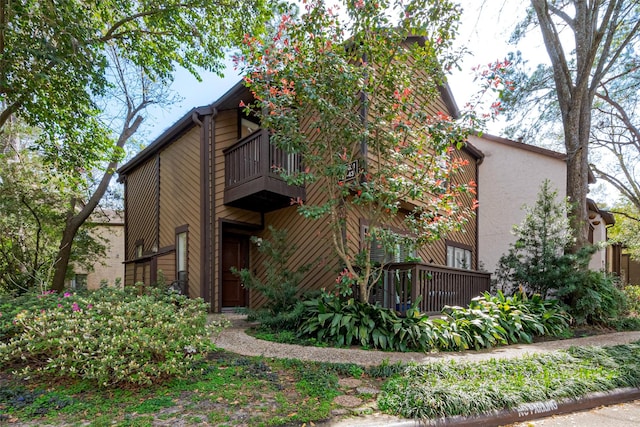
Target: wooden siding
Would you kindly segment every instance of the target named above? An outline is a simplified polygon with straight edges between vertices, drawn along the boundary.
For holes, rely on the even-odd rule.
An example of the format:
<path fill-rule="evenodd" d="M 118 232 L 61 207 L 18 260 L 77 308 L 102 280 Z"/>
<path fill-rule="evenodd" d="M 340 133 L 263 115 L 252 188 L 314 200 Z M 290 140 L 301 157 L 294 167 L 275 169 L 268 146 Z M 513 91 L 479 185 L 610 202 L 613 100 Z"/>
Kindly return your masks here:
<path fill-rule="evenodd" d="M 213 152 L 213 181 L 214 185 L 212 223 L 213 235 L 212 248 L 213 252 L 214 274 L 212 278 L 211 305 L 215 312 L 220 306 L 220 283 L 219 285 L 221 239 L 222 235 L 221 221 L 227 221 L 242 224 L 251 224 L 258 228 L 261 224 L 261 214 L 224 205 L 225 172 L 224 168 L 225 160 L 223 150 L 230 147 L 238 141 L 238 110 L 225 110 L 220 112 L 215 119 L 213 130 L 214 147 Z"/>
<path fill-rule="evenodd" d="M 135 281 L 134 273 L 135 265 L 134 263 L 127 263 L 129 264 L 125 264 L 125 269 L 124 284 L 127 285 L 133 285 Z"/>
<path fill-rule="evenodd" d="M 472 248 L 472 268 L 477 270 L 478 266 L 477 211 L 474 216 L 464 225 L 462 231 L 451 232 L 445 238 L 460 243 Z M 472 155 L 465 151 L 461 150 L 454 150 L 453 155 L 468 161 L 468 165 L 463 167 L 451 180 L 455 183 L 468 183 L 472 181 L 478 182 L 476 159 Z M 477 194 L 463 195 L 462 202 L 464 206 L 471 206 L 474 198 L 477 198 Z M 446 252 L 445 255 L 445 261 L 442 265 L 446 265 Z"/>
<path fill-rule="evenodd" d="M 187 244 L 188 250 L 187 254 L 188 266 L 189 295 L 200 298 L 201 288 L 201 184 L 200 145 L 200 127 L 196 126 L 186 133 L 160 153 L 160 217 L 159 230 L 160 240 L 159 247 L 165 247 L 175 245 L 175 231 L 177 227 L 188 225 Z M 175 262 L 171 274 L 175 275 Z M 170 268 L 165 262 L 164 268 Z"/>
<path fill-rule="evenodd" d="M 175 255 L 175 251 L 171 251 L 158 256 L 157 265 L 158 271 L 162 271 L 166 285 L 170 285 L 176 278 Z"/>
<path fill-rule="evenodd" d="M 306 219 L 299 214 L 296 207 L 292 206 L 265 215 L 265 228 L 270 225 L 279 230 L 286 230 L 288 243 L 297 248 L 289 263 L 289 267 L 292 271 L 306 264 L 312 264 L 312 268 L 307 272 L 299 287 L 301 293 L 322 288 L 333 289 L 339 268 L 339 261 L 335 253 L 331 237 L 331 231 L 326 218 L 315 220 Z M 251 254 L 252 259 L 251 268 L 259 275 L 264 275 L 264 258 L 253 246 Z M 320 185 L 310 185 L 307 190 L 307 200 L 311 203 L 319 203 L 324 197 L 321 190 Z M 261 294 L 251 293 L 251 305 L 257 307 L 265 302 Z M 260 238 L 266 239 L 270 238 L 268 228 L 257 234 Z"/>
<path fill-rule="evenodd" d="M 158 158 L 154 157 L 143 164 L 128 175 L 126 180 L 127 190 L 127 198 L 126 203 L 127 211 L 127 246 L 125 250 L 125 261 L 136 259 L 135 249 L 138 242 L 143 242 L 143 254 L 151 254 L 153 247 L 158 248 L 158 237 L 157 233 L 158 225 Z M 131 284 L 131 273 L 125 275 L 125 284 Z"/>

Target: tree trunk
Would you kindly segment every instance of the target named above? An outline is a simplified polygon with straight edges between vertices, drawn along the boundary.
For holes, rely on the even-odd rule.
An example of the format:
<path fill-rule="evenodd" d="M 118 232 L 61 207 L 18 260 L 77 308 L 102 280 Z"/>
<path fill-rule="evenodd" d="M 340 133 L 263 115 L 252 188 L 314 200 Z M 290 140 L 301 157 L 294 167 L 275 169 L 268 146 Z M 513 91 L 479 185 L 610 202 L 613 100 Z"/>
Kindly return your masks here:
<path fill-rule="evenodd" d="M 73 240 L 77 232 L 89 217 L 96 207 L 104 195 L 114 174 L 118 163 L 115 156 L 108 165 L 100 182 L 93 193 L 90 198 L 80 211 L 74 215 L 75 209 L 75 201 L 71 200 L 71 209 L 65 225 L 56 259 L 54 277 L 51 289 L 60 292 L 64 289 L 64 283 L 71 254 Z M 148 100 L 140 103 L 136 108 L 129 110 L 121 133 L 115 145 L 118 149 L 122 149 L 129 138 L 136 132 L 143 120 L 142 116 L 137 114 L 149 104 Z"/>
<path fill-rule="evenodd" d="M 568 19 L 547 0 L 530 0 L 536 13 L 547 51 L 552 64 L 558 102 L 561 112 L 567 158 L 566 193 L 571 203 L 571 223 L 576 239 L 570 250 L 575 252 L 588 244 L 588 216 L 586 199 L 588 191 L 588 152 L 591 123 L 591 109 L 595 92 L 595 85 L 591 85 L 591 71 L 594 65 L 600 39 L 595 34 L 592 25 L 597 14 L 597 9 L 593 10 L 583 2 L 576 3 L 576 20 L 572 20 L 576 46 L 575 76 L 572 75 L 558 32 L 552 18 L 552 14 L 561 15 L 563 19 Z"/>
<path fill-rule="evenodd" d="M 571 209 L 570 216 L 572 229 L 574 230 L 576 241 L 569 251 L 574 252 L 588 244 L 588 222 L 587 203 L 586 203 L 588 187 L 588 174 L 587 151 L 586 147 L 579 147 L 575 154 L 567 158 L 567 196 L 571 203 Z"/>
<path fill-rule="evenodd" d="M 589 244 L 588 237 L 589 226 L 588 221 L 587 199 L 589 180 L 588 147 L 591 124 L 591 99 L 585 90 L 582 96 L 574 92 L 570 108 L 565 121 L 565 145 L 567 153 L 567 175 L 566 186 L 567 196 L 571 204 L 570 218 L 572 228 L 575 234 L 575 243 L 568 249 L 574 253 Z"/>
<path fill-rule="evenodd" d="M 77 215 L 71 217 L 66 221 L 56 259 L 53 280 L 51 290 L 61 293 L 64 288 L 67 270 L 71 255 L 73 241 L 78 230 L 85 220 L 80 220 Z"/>

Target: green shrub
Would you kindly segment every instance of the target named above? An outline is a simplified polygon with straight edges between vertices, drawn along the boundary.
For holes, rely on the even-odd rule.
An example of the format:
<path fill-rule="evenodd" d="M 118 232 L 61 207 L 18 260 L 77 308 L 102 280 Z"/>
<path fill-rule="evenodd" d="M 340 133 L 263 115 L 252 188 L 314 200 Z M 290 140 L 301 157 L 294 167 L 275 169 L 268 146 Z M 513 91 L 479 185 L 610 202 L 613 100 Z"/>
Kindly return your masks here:
<path fill-rule="evenodd" d="M 289 310 L 275 313 L 267 309 L 247 310 L 248 320 L 258 322 L 260 323 L 260 329 L 267 332 L 282 331 L 288 331 L 295 332 L 301 323 L 304 312 L 304 307 L 302 301 L 296 301 Z"/>
<path fill-rule="evenodd" d="M 636 316 L 640 315 L 640 285 L 626 285 L 622 290 L 625 294 L 627 298 L 627 308 L 628 312 Z"/>
<path fill-rule="evenodd" d="M 267 300 L 263 308 L 256 310 L 247 310 L 249 320 L 259 321 L 265 329 L 284 329 L 295 330 L 299 324 L 302 307 L 295 307 L 299 301 L 298 295 L 299 285 L 305 274 L 310 268 L 312 264 L 306 264 L 294 270 L 290 269 L 289 260 L 297 251 L 297 247 L 288 243 L 286 231 L 268 227 L 271 234 L 271 239 L 262 239 L 254 236 L 250 239 L 257 247 L 258 251 L 264 255 L 263 266 L 265 270 L 265 277 L 258 277 L 249 269 L 239 270 L 232 266 L 231 272 L 241 279 L 242 285 L 248 289 L 260 292 Z"/>
<path fill-rule="evenodd" d="M 535 354 L 513 359 L 495 359 L 479 362 L 438 361 L 426 364 L 410 365 L 386 382 L 378 398 L 378 406 L 382 411 L 409 418 L 434 419 L 459 415 L 471 416 L 511 408 L 527 403 L 580 397 L 592 392 L 601 392 L 623 387 L 637 387 L 640 382 L 640 345 L 633 344 L 602 348 L 596 347 L 574 347 L 568 350 L 544 354 Z"/>
<path fill-rule="evenodd" d="M 405 343 L 401 343 L 396 335 L 401 327 L 401 320 L 395 312 L 375 305 L 359 302 L 352 298 L 343 300 L 334 295 L 323 292 L 318 298 L 308 300 L 303 303 L 306 310 L 304 316 L 305 320 L 300 327 L 299 336 L 304 337 L 313 337 L 319 341 L 341 346 L 348 346 L 357 344 L 367 347 L 385 349 L 408 348 Z"/>
<path fill-rule="evenodd" d="M 211 334 L 223 325 L 219 323 L 207 326 L 206 305 L 202 300 L 193 300 L 182 296 L 157 292 L 137 297 L 129 290 L 123 291 L 110 288 L 84 294 L 48 294 L 15 299 L 16 305 L 10 316 L 13 327 L 7 328 L 3 319 L 3 334 L 7 339 L 0 343 L 0 369 L 13 368 L 23 375 L 37 375 L 55 377 L 87 379 L 105 387 L 123 384 L 148 384 L 169 378 L 187 375 L 198 360 L 212 348 Z"/>
<path fill-rule="evenodd" d="M 568 329 L 570 318 L 560 307 L 558 301 L 550 300 L 544 300 L 539 294 L 528 297 L 523 293 L 517 293 L 509 297 L 499 292 L 494 296 L 486 293 L 482 296 L 473 299 L 468 308 L 454 307 L 445 307 L 442 312 L 449 317 L 445 319 L 434 319 L 434 323 L 438 328 L 438 347 L 442 350 L 452 350 L 457 351 L 472 348 L 478 349 L 521 342 L 530 343 L 534 337 L 546 335 L 555 336 L 562 335 Z"/>
<path fill-rule="evenodd" d="M 311 337 L 319 341 L 341 346 L 360 345 L 366 347 L 402 351 L 428 351 L 434 349 L 457 351 L 473 348 L 478 349 L 518 342 L 531 342 L 534 336 L 547 335 L 562 335 L 568 328 L 570 317 L 560 307 L 558 301 L 543 300 L 538 294 L 531 297 L 522 294 L 506 297 L 500 293 L 496 296 L 486 294 L 473 300 L 468 308 L 444 307 L 445 318 L 431 319 L 417 311 L 418 300 L 407 312 L 406 317 L 401 318 L 394 311 L 375 305 L 357 302 L 353 299 L 343 300 L 334 295 L 323 293 L 320 297 L 304 302 L 305 314 L 299 333 L 299 337 Z"/>
<path fill-rule="evenodd" d="M 553 190 L 549 180 L 545 180 L 541 186 L 536 203 L 532 206 L 524 206 L 525 216 L 521 224 L 514 226 L 515 242 L 510 245 L 508 252 L 501 257 L 496 272 L 496 288 L 509 295 L 522 290 L 529 294 L 537 293 L 546 297 L 548 292 L 559 287 L 564 280 L 570 279 L 575 268 L 572 258 L 565 254 L 565 249 L 574 241 L 567 214 L 570 210 L 567 201 L 558 202 L 558 190 Z"/>
<path fill-rule="evenodd" d="M 617 280 L 614 276 L 601 272 L 587 270 L 574 273 L 575 279 L 569 284 L 558 289 L 557 295 L 567 306 L 567 310 L 575 319 L 577 324 L 595 324 L 606 325 L 625 311 L 626 305 L 626 295 L 617 287 Z"/>

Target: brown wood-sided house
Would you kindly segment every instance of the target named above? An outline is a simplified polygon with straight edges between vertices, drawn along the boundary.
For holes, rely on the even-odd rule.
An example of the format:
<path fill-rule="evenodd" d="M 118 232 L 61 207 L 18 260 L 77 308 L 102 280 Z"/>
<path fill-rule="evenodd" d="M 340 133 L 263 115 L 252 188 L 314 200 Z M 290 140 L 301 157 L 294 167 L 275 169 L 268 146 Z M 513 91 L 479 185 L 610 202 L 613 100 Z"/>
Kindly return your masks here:
<path fill-rule="evenodd" d="M 298 248 L 291 267 L 315 262 L 301 284 L 301 290 L 332 288 L 339 270 L 338 259 L 334 256 L 328 225 L 321 221 L 308 220 L 299 215 L 291 201 L 299 198 L 311 202 L 320 195 L 316 184 L 300 187 L 288 186 L 271 168 L 275 163 L 291 169 L 300 165 L 296 156 L 287 155 L 269 143 L 269 136 L 239 105 L 252 99 L 249 92 L 240 82 L 211 105 L 192 109 L 139 154 L 119 169 L 119 180 L 125 184 L 126 238 L 125 285 L 137 282 L 154 283 L 160 270 L 168 282 L 180 279 L 188 283 L 189 296 L 205 298 L 215 313 L 233 307 L 261 305 L 262 295 L 247 292 L 230 272 L 230 267 L 249 268 L 259 274 L 263 268 L 259 253 L 249 240 L 251 236 L 268 238 L 268 226 L 287 230 L 288 241 Z M 462 232 L 456 232 L 417 253 L 422 263 L 403 264 L 405 268 L 416 270 L 413 279 L 429 277 L 436 282 L 466 284 L 479 281 L 488 288 L 488 275 L 475 272 L 478 264 L 477 219 L 472 219 Z M 457 178 L 465 182 L 477 179 L 480 153 L 470 146 L 452 154 L 467 159 L 470 163 Z M 346 235 L 353 236 L 353 244 L 360 244 L 368 220 L 363 217 L 348 218 Z M 457 109 L 448 87 L 442 87 L 440 100 L 433 106 L 433 115 L 442 110 L 455 117 Z M 440 300 L 439 307 L 424 311 L 439 311 L 444 302 Z M 378 300 L 391 300 L 378 293 Z"/>

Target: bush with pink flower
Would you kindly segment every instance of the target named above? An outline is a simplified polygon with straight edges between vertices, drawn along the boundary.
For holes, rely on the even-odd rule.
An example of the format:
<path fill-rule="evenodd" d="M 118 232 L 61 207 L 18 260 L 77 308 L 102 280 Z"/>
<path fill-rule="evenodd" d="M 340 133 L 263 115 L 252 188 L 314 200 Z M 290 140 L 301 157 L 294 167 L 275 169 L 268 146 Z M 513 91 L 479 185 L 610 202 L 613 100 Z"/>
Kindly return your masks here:
<path fill-rule="evenodd" d="M 10 370 L 19 375 L 89 379 L 104 387 L 125 384 L 145 385 L 170 378 L 188 375 L 207 352 L 213 349 L 211 335 L 223 327 L 223 323 L 207 324 L 206 305 L 202 300 L 189 299 L 183 296 L 157 292 L 139 297 L 129 290 L 104 289 L 98 291 L 80 294 L 66 293 L 62 295 L 51 293 L 36 295 L 31 294 L 11 299 L 0 299 L 0 370 Z"/>

